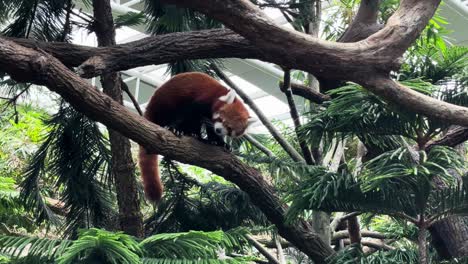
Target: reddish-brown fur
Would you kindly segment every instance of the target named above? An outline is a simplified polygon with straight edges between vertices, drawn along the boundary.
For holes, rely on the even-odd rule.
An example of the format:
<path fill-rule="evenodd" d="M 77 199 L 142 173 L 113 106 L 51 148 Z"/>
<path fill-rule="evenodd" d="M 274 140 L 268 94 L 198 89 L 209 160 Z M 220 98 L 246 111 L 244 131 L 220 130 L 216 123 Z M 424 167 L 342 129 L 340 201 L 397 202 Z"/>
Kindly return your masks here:
<path fill-rule="evenodd" d="M 239 135 L 243 133 L 248 125 L 249 113 L 241 101 L 236 98 L 232 104 L 227 104 L 219 100 L 219 97 L 227 94 L 229 90 L 207 74 L 194 72 L 188 73 L 178 74 L 164 84 L 154 93 L 147 106 L 144 117 L 161 126 L 171 126 L 175 124 L 182 132 L 187 133 L 200 134 L 201 121 L 205 118 L 211 120 L 214 112 L 219 112 L 222 116 L 226 124 Z M 158 158 L 158 154 L 148 154 L 144 148 L 140 145 L 139 158 L 139 163 L 146 196 L 149 199 L 156 202 L 161 199 L 163 188 L 159 175 Z"/>

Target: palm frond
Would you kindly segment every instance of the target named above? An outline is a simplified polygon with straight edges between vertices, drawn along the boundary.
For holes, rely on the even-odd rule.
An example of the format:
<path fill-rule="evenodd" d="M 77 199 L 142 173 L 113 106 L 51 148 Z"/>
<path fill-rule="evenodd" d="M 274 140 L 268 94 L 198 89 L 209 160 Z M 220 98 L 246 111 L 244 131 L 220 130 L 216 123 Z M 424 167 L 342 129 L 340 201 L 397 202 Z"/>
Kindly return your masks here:
<path fill-rule="evenodd" d="M 218 246 L 223 242 L 223 232 L 221 231 L 206 232 L 194 231 L 179 233 L 167 233 L 155 235 L 145 239 L 139 245 L 148 253 L 150 257 L 159 258 L 186 258 L 190 259 L 199 258 L 215 258 L 217 255 Z"/>
<path fill-rule="evenodd" d="M 431 45 L 425 44 L 413 50 L 408 57 L 400 72 L 400 79 L 404 80 L 416 78 L 422 78 L 426 80 L 430 80 L 434 84 L 446 79 L 451 78 L 468 66 L 468 62 L 467 58 L 468 54 L 468 48 L 461 46 L 453 46 L 445 48 L 442 48 Z"/>
<path fill-rule="evenodd" d="M 42 0 L 28 0 L 24 1 L 3 1 L 7 3 L 9 8 L 9 14 L 13 20 L 3 31 L 2 34 L 13 37 L 30 37 L 38 40 L 49 41 L 65 41 L 64 37 L 65 23 L 65 15 L 67 11 L 68 1 Z M 9 2 L 16 2 L 16 4 L 8 3 Z"/>
<path fill-rule="evenodd" d="M 386 185 L 382 188 L 370 190 L 365 192 L 361 189 L 362 182 L 350 174 L 344 172 L 338 173 L 329 172 L 323 167 L 316 166 L 311 168 L 309 173 L 304 176 L 294 189 L 289 192 L 287 199 L 291 204 L 287 214 L 288 221 L 292 221 L 306 210 L 319 210 L 331 212 L 336 211 L 348 211 L 371 212 L 392 215 L 401 215 L 414 216 L 423 209 L 417 207 L 413 193 L 402 188 L 405 186 L 390 185 Z"/>
<path fill-rule="evenodd" d="M 225 230 L 229 230 L 241 226 L 264 225 L 268 222 L 262 212 L 252 204 L 248 195 L 239 189 L 227 183 L 212 181 L 205 183 L 198 182 L 195 178 L 188 175 L 180 170 L 177 165 L 170 161 L 163 160 L 161 168 L 161 174 L 166 181 L 165 183 L 166 189 L 165 197 L 154 214 L 147 222 L 146 227 L 151 233 L 172 232 L 182 232 L 193 230 L 211 231 L 220 229 Z M 206 221 L 207 217 L 211 221 Z"/>
<path fill-rule="evenodd" d="M 460 171 L 464 166 L 463 158 L 454 150 L 448 147 L 438 146 L 432 149 L 427 153 L 424 151 L 418 151 L 419 160 L 415 161 L 412 153 L 405 147 L 384 153 L 366 163 L 364 166 L 362 177 L 364 177 L 366 183 L 364 187 L 365 190 L 380 188 L 384 184 L 395 184 L 402 183 L 413 188 L 415 192 L 421 191 L 422 186 L 428 185 L 429 189 L 433 178 L 437 176 L 440 180 L 451 181 L 453 178 L 449 170 L 456 170 Z M 430 189 L 424 192 L 430 192 Z"/>
<path fill-rule="evenodd" d="M 221 27 L 222 24 L 198 12 L 189 9 L 176 7 L 175 5 L 169 5 L 163 4 L 158 0 L 155 1 L 145 0 L 145 13 L 149 16 L 148 23 L 148 31 L 154 34 L 165 34 L 169 33 L 216 28 Z M 205 59 L 201 60 L 183 60 L 174 62 L 169 64 L 167 72 L 173 75 L 184 72 L 197 71 L 204 72 L 209 74 L 215 76 L 209 65 L 213 63 L 221 65 L 221 60 L 215 59 Z"/>
<path fill-rule="evenodd" d="M 143 253 L 138 244 L 132 237 L 121 232 L 114 233 L 92 228 L 94 229 L 84 230 L 80 231 L 78 240 L 74 241 L 66 250 L 57 261 L 60 264 L 77 263 L 79 262 L 84 263 L 94 261 L 94 263 L 117 263 L 128 264 L 141 263 L 141 257 Z"/>
<path fill-rule="evenodd" d="M 341 251 L 329 258 L 327 263 L 340 264 L 352 264 L 356 263 L 367 264 L 383 264 L 418 263 L 418 250 L 412 245 L 405 245 L 404 247 L 400 248 L 390 251 L 377 251 L 376 253 L 368 255 L 364 254 L 361 250 L 355 247 L 351 246 Z M 429 263 L 431 263 L 431 259 L 435 258 L 434 254 L 429 254 Z"/>
<path fill-rule="evenodd" d="M 403 111 L 389 104 L 356 84 L 349 84 L 328 92 L 333 98 L 330 103 L 324 104 L 325 108 L 321 111 L 310 114 L 310 121 L 302 126 L 300 136 L 307 141 L 310 145 L 317 146 L 321 140 L 324 142 L 326 150 L 331 145 L 331 141 L 336 138 L 342 139 L 352 136 L 357 136 L 366 144 L 377 147 L 382 150 L 386 150 L 395 148 L 401 145 L 400 140 L 394 136 L 402 136 L 413 139 L 417 139 L 419 132 L 429 130 L 426 120 L 417 114 Z M 409 80 L 402 83 L 414 90 L 427 94 L 432 94 L 435 89 L 431 84 L 420 80 Z"/>
<path fill-rule="evenodd" d="M 47 259 L 54 259 L 62 255 L 65 251 L 73 242 L 69 240 L 60 240 L 44 238 L 29 237 L 17 236 L 10 236 L 0 235 L 0 253 L 16 258 L 27 255 L 32 256 L 36 256 L 43 257 Z"/>
<path fill-rule="evenodd" d="M 115 28 L 117 28 L 125 26 L 129 27 L 139 25 L 145 22 L 146 18 L 145 14 L 141 12 L 139 13 L 133 12 L 129 12 L 118 16 L 114 19 Z"/>
<path fill-rule="evenodd" d="M 159 259 L 155 258 L 143 258 L 142 263 L 145 264 L 243 264 L 252 263 L 252 261 L 256 258 L 248 257 L 243 258 L 241 257 L 235 257 L 237 258 L 218 259 L 212 258 L 214 259 L 202 259 L 198 260 L 180 259 L 171 259 L 163 258 Z"/>
<path fill-rule="evenodd" d="M 468 215 L 468 184 L 466 178 L 464 181 L 452 185 L 446 188 L 441 188 L 436 190 L 431 193 L 426 211 L 427 211 L 427 214 L 431 216 L 431 221 L 436 221 L 448 216 L 453 215 Z"/>

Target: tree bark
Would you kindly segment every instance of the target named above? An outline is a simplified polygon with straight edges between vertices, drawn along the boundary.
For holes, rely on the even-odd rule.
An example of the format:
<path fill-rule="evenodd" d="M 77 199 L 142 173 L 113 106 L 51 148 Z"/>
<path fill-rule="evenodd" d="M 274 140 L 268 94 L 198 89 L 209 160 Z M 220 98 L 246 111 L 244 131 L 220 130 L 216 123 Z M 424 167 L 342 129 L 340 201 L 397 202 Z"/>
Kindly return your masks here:
<path fill-rule="evenodd" d="M 419 260 L 419 264 L 427 264 L 428 259 L 427 252 L 427 230 L 425 227 L 421 226 L 419 226 L 418 239 L 418 244 Z"/>
<path fill-rule="evenodd" d="M 436 250 L 440 258 L 448 260 L 454 258 L 464 257 L 468 256 L 468 216 L 451 216 L 435 223 L 428 228 L 432 239 L 432 244 Z M 447 146 L 456 148 L 463 157 L 466 157 L 465 141 L 468 139 L 468 129 L 461 127 L 452 127 L 443 137 L 427 145 L 426 151 L 435 146 Z M 453 175 L 457 181 L 460 181 L 460 175 Z M 443 186 L 439 186 L 439 188 L 443 188 Z"/>
<path fill-rule="evenodd" d="M 119 210 L 119 219 L 120 229 L 126 233 L 138 237 L 143 237 L 144 233 L 143 226 L 143 221 L 139 203 L 137 183 L 135 176 L 135 165 L 132 158 L 130 140 L 115 130 L 108 128 L 112 158 L 111 168 L 114 179 Z M 93 0 L 94 23 L 93 28 L 96 34 L 99 47 L 113 46 L 116 44 L 115 37 L 115 30 L 113 21 L 112 12 L 109 0 Z M 109 96 L 118 103 L 123 104 L 122 90 L 121 85 L 122 81 L 119 73 L 115 72 L 101 74 L 101 83 L 103 88 L 103 92 Z"/>
<path fill-rule="evenodd" d="M 94 88 L 87 82 L 71 71 L 52 56 L 44 52 L 25 48 L 13 42 L 0 38 L 0 70 L 4 71 L 17 81 L 26 82 L 47 86 L 51 90 L 58 93 L 76 109 L 91 118 L 119 132 L 153 152 L 158 153 L 171 159 L 205 168 L 236 184 L 249 195 L 255 205 L 259 207 L 267 217 L 277 228 L 280 235 L 289 241 L 306 254 L 316 263 L 325 263 L 325 259 L 334 253 L 330 246 L 322 241 L 306 221 L 300 220 L 293 224 L 286 224 L 285 217 L 286 206 L 282 204 L 273 187 L 266 181 L 259 171 L 246 165 L 233 155 L 216 146 L 205 144 L 191 137 L 178 137 L 169 131 L 160 127 L 137 115 Z"/>

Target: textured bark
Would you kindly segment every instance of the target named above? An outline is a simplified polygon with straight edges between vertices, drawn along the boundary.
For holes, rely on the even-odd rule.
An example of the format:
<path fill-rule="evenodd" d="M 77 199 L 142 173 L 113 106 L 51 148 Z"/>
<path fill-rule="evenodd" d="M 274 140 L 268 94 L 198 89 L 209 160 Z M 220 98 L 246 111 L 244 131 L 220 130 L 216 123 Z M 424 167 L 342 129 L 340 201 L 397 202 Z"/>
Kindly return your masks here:
<path fill-rule="evenodd" d="M 205 168 L 236 184 L 249 195 L 253 203 L 260 208 L 270 221 L 277 227 L 279 234 L 293 244 L 317 263 L 324 263 L 326 258 L 334 253 L 330 246 L 322 241 L 307 222 L 300 220 L 292 225 L 286 224 L 285 217 L 286 207 L 282 204 L 273 187 L 266 181 L 259 171 L 241 162 L 238 158 L 218 147 L 205 144 L 191 137 L 178 137 L 166 130 L 133 113 L 101 92 L 95 89 L 87 82 L 71 71 L 56 59 L 47 53 L 22 47 L 13 42 L 0 38 L 0 70 L 5 71 L 15 80 L 47 86 L 51 90 L 59 94 L 76 109 L 91 118 L 119 132 L 143 146 L 152 152 L 159 153 L 171 159 Z"/>
<path fill-rule="evenodd" d="M 56 42 L 44 42 L 27 39 L 7 38 L 26 47 L 41 49 L 51 54 L 69 67 L 76 67 L 81 65 L 80 70 L 81 75 L 88 78 L 98 76 L 105 72 L 109 72 L 120 71 L 142 66 L 154 64 L 162 64 L 179 60 L 184 59 L 221 58 L 253 58 L 266 60 L 262 52 L 245 39 L 229 29 L 212 29 L 209 30 L 175 33 L 147 37 L 140 40 L 130 42 L 110 47 L 92 47 Z"/>
<path fill-rule="evenodd" d="M 423 227 L 420 226 L 419 228 L 418 237 L 418 244 L 419 260 L 419 264 L 426 264 L 428 263 L 427 248 L 427 229 Z"/>
<path fill-rule="evenodd" d="M 362 0 L 356 16 L 345 32 L 338 40 L 338 42 L 354 42 L 360 40 L 365 39 L 378 31 L 384 27 L 376 21 L 378 20 L 379 7 L 381 0 Z"/>
<path fill-rule="evenodd" d="M 356 215 L 348 219 L 348 228 L 349 236 L 351 243 L 351 244 L 355 244 L 360 246 L 361 240 L 361 234 L 359 221 Z"/>
<path fill-rule="evenodd" d="M 434 223 L 429 229 L 432 239 L 432 244 L 437 251 L 439 256 L 443 259 L 449 259 L 457 257 L 464 257 L 468 256 L 468 217 L 464 216 L 453 216 Z"/>
<path fill-rule="evenodd" d="M 468 256 L 468 216 L 451 216 L 434 223 L 429 229 L 431 236 L 433 245 L 441 259 L 449 259 Z M 449 131 L 440 139 L 430 143 L 427 145 L 426 150 L 438 145 L 441 146 L 448 146 L 456 148 L 464 158 L 466 155 L 465 142 L 468 138 L 468 129 L 463 127 L 456 127 L 456 126 L 449 129 Z M 460 175 L 452 175 L 460 181 Z"/>
<path fill-rule="evenodd" d="M 126 233 L 138 237 L 143 237 L 144 232 L 143 227 L 143 221 L 139 203 L 137 183 L 135 176 L 135 165 L 132 158 L 130 140 L 115 130 L 108 128 L 112 158 L 111 169 L 115 181 L 116 193 L 119 210 L 119 219 L 120 229 Z M 93 0 L 94 23 L 93 28 L 96 34 L 99 46 L 103 47 L 115 45 L 115 30 L 113 21 L 112 12 L 109 0 Z M 122 90 L 121 85 L 122 81 L 119 73 L 115 72 L 101 74 L 101 83 L 103 88 L 103 92 L 109 96 L 118 103 L 123 104 Z"/>
<path fill-rule="evenodd" d="M 468 140 L 468 128 L 464 127 L 458 127 L 458 126 L 451 129 L 448 132 L 448 133 L 441 138 L 437 140 L 428 142 L 424 148 L 428 151 L 429 150 L 433 147 L 436 146 L 444 146 L 455 147 L 461 144 L 462 144 Z"/>

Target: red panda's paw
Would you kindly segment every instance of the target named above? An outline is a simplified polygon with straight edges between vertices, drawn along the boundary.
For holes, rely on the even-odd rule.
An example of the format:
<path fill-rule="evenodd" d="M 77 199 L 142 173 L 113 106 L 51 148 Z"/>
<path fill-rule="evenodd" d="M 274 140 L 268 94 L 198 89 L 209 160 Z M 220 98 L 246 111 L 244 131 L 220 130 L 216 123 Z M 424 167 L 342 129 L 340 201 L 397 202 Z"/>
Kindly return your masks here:
<path fill-rule="evenodd" d="M 172 127 L 168 127 L 167 129 L 172 132 L 175 136 L 180 137 L 184 136 L 184 133 L 183 132 L 176 129 Z"/>

